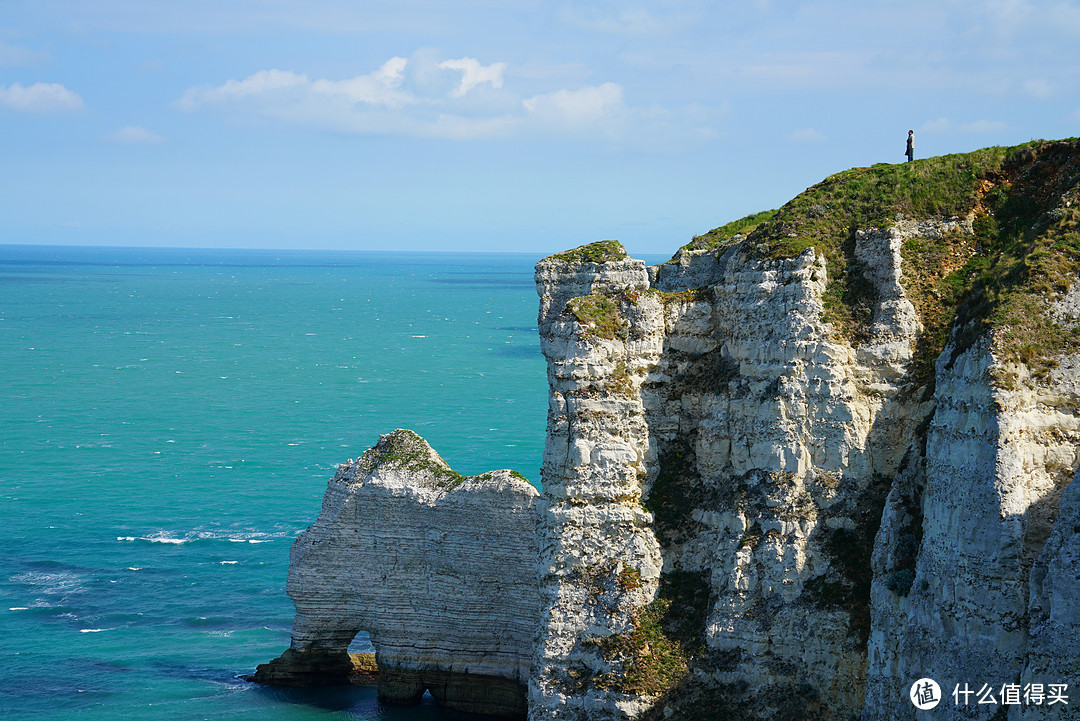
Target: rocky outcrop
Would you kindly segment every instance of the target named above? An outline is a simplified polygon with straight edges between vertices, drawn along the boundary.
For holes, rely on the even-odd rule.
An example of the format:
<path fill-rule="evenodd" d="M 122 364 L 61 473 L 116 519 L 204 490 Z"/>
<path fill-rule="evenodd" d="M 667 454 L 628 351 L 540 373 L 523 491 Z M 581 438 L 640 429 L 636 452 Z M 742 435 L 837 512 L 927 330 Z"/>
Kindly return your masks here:
<path fill-rule="evenodd" d="M 260 684 L 289 687 L 313 687 L 343 685 L 374 685 L 378 683 L 378 667 L 373 653 L 351 653 L 347 651 L 328 651 L 316 650 L 296 651 L 288 648 L 281 656 L 266 664 L 260 664 L 254 674 L 244 678 Z"/>
<path fill-rule="evenodd" d="M 790 259 L 755 260 L 739 242 L 724 251 L 686 252 L 671 268 L 648 271 L 666 291 L 644 287 L 643 269 L 630 259 L 572 267 L 550 258 L 537 265 L 541 336 L 552 389 L 541 508 L 541 640 L 530 698 L 532 719 L 693 718 L 709 710 L 725 719 L 913 717 L 907 690 L 914 680 L 930 674 L 951 690 L 960 676 L 1019 682 L 1023 666 L 1047 668 L 1029 644 L 1028 593 L 1031 564 L 1031 614 L 1041 645 L 1077 661 L 1049 631 L 1080 623 L 1067 599 L 1076 574 L 1047 572 L 1071 559 L 1068 528 L 1043 550 L 1066 486 L 1080 460 L 1079 376 L 1068 359 L 1037 385 L 1022 366 L 999 367 L 984 340 L 961 353 L 949 346 L 938 360 L 934 396 L 927 398 L 910 380 L 922 324 L 901 280 L 904 244 L 972 233 L 971 220 L 899 221 L 887 229 L 856 230 L 852 251 L 876 302 L 863 335 L 852 344 L 831 328 L 824 312 L 827 266 L 812 250 Z M 686 269 L 687 286 L 711 277 L 708 287 L 680 288 L 678 268 Z M 952 708 L 945 717 L 973 718 L 971 710 Z M 1019 377 L 1010 390 L 994 378 Z"/>
<path fill-rule="evenodd" d="M 618 250 L 584 247 L 537 264 L 541 338 L 552 388 L 540 518 L 541 638 L 530 696 L 532 720 L 692 718 L 757 719 L 904 719 L 916 716 L 907 691 L 922 676 L 936 677 L 949 695 L 955 683 L 1010 685 L 1068 683 L 1046 673 L 1077 668 L 1075 578 L 1070 480 L 1080 461 L 1080 365 L 1074 328 L 1080 324 L 1080 292 L 1060 293 L 1076 280 L 1080 147 L 1063 141 L 962 162 L 989 164 L 977 186 L 942 162 L 939 188 L 963 214 L 923 219 L 889 211 L 887 223 L 850 228 L 837 219 L 854 217 L 867 175 L 879 184 L 913 182 L 887 170 L 858 170 L 809 190 L 747 236 L 697 238 L 667 263 L 645 270 Z M 939 718 L 1026 718 L 1030 711 L 999 700 L 996 706 L 944 704 Z"/>
<path fill-rule="evenodd" d="M 530 719 L 574 719 L 598 713 L 612 717 L 634 716 L 647 706 L 636 687 L 623 685 L 623 679 L 634 677 L 633 658 L 604 648 L 609 639 L 633 637 L 642 605 L 656 593 L 662 561 L 648 511 L 642 506 L 642 485 L 649 453 L 649 436 L 639 390 L 645 371 L 660 356 L 663 331 L 659 300 L 650 293 L 645 264 L 638 259 L 575 263 L 552 257 L 537 265 L 536 281 L 541 300 L 539 323 L 542 350 L 547 358 L 550 392 L 547 436 L 542 471 L 544 491 L 539 507 L 540 635 L 530 693 Z"/>
<path fill-rule="evenodd" d="M 869 646 L 870 668 L 865 718 L 914 719 L 918 712 L 907 699 L 907 689 L 916 678 L 932 677 L 949 693 L 958 686 L 1018 684 L 1030 651 L 1029 582 L 1038 586 L 1040 573 L 1028 576 L 1053 528 L 1063 490 L 1077 469 L 1080 440 L 1080 390 L 1072 373 L 1052 379 L 1048 386 L 1006 389 L 988 383 L 995 361 L 984 341 L 950 362 L 948 353 L 939 360 L 936 405 L 922 448 L 912 449 L 909 468 L 897 478 L 885 510 L 875 552 L 872 614 L 874 630 Z M 1004 704 L 964 705 L 951 700 L 936 713 L 939 718 L 991 718 Z M 1056 670 L 1042 674 L 1037 682 L 1058 682 Z M 1042 609 L 1037 593 L 1031 593 L 1031 604 Z M 1074 651 L 1056 656 L 1057 662 L 1076 655 Z M 1045 556 L 1036 568 L 1046 568 Z"/>
<path fill-rule="evenodd" d="M 537 265 L 542 347 L 548 359 L 551 400 L 541 508 L 541 643 L 530 697 L 532 718 L 634 718 L 663 713 L 689 718 L 706 708 L 723 710 L 726 718 L 773 718 L 811 703 L 816 712 L 841 717 L 861 710 L 868 629 L 866 559 L 848 555 L 879 512 L 886 491 L 879 479 L 894 472 L 921 416 L 922 405 L 897 398 L 895 382 L 909 358 L 919 324 L 898 280 L 899 248 L 905 229 L 859 234 L 855 250 L 876 273 L 870 278 L 883 301 L 863 353 L 833 340 L 821 312 L 827 276 L 824 259 L 812 252 L 780 261 L 753 260 L 739 248 L 681 258 L 687 286 L 712 278 L 706 287 L 681 287 L 676 271 L 653 271 L 668 293 L 649 289 L 645 267 L 630 260 L 570 267 L 552 258 Z M 606 306 L 609 318 L 591 311 Z"/>
<path fill-rule="evenodd" d="M 296 607 L 291 647 L 261 678 L 272 683 L 283 677 L 326 674 L 322 682 L 344 682 L 353 671 L 346 649 L 359 630 L 367 631 L 374 647 L 380 698 L 389 703 L 416 703 L 427 690 L 439 703 L 453 709 L 512 718 L 523 717 L 537 617 L 535 503 L 538 491 L 522 477 L 505 469 L 467 478 L 453 472 L 422 438 L 410 431 L 398 430 L 384 436 L 358 460 L 343 464 L 329 483 L 318 520 L 293 543 L 287 589 Z"/>

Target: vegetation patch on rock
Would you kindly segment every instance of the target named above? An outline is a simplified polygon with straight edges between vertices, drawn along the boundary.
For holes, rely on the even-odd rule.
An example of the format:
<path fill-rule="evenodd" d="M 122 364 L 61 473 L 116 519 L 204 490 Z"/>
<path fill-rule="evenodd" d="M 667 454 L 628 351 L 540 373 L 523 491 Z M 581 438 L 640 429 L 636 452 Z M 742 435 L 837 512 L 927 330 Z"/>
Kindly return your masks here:
<path fill-rule="evenodd" d="M 1045 376 L 1055 365 L 1053 355 L 1080 350 L 1080 338 L 1074 330 L 1062 327 L 1049 316 L 1049 305 L 1064 296 L 1080 272 L 1080 141 L 1072 140 L 1021 147 L 1003 166 L 999 174 L 990 178 L 982 199 L 982 214 L 975 225 L 978 241 L 986 250 L 970 261 L 970 284 L 957 310 L 956 326 L 958 330 L 952 360 L 990 329 L 997 358 L 1005 364 L 1028 364 L 1036 377 Z M 1005 371 L 996 380 L 1009 386 L 1014 378 Z"/>
<path fill-rule="evenodd" d="M 663 546 L 683 543 L 698 532 L 701 524 L 692 518 L 692 511 L 705 505 L 714 500 L 702 483 L 696 468 L 696 454 L 694 450 L 694 438 L 679 436 L 661 449 L 659 456 L 659 472 L 642 505 L 654 515 L 654 528 L 658 539 Z M 687 436 L 697 435 L 692 432 Z"/>
<path fill-rule="evenodd" d="M 656 599 L 636 610 L 631 617 L 631 630 L 599 639 L 601 654 L 608 660 L 623 660 L 624 672 L 610 681 L 610 687 L 625 694 L 658 696 L 673 689 L 687 678 L 692 660 L 705 650 L 704 636 L 710 597 L 710 589 L 704 572 L 675 571 L 662 576 Z"/>
<path fill-rule="evenodd" d="M 616 362 L 615 369 L 605 383 L 605 390 L 608 392 L 633 398 L 636 394 L 636 389 L 625 362 L 621 360 Z"/>
<path fill-rule="evenodd" d="M 622 260 L 629 257 L 624 247 L 616 240 L 603 240 L 591 243 L 550 256 L 545 260 L 553 260 L 571 264 L 590 263 L 601 263 Z"/>
<path fill-rule="evenodd" d="M 475 476 L 466 476 L 452 469 L 428 444 L 419 434 L 407 429 L 398 429 L 381 437 L 376 446 L 366 451 L 356 465 L 361 474 L 369 474 L 378 469 L 406 471 L 420 478 L 430 478 L 434 480 L 434 487 L 443 490 L 451 490 L 471 479 L 486 481 L 493 479 L 493 473 L 489 472 Z M 510 476 L 528 482 L 527 478 L 518 472 L 510 470 Z"/>
<path fill-rule="evenodd" d="M 629 325 L 621 311 L 619 302 L 616 298 L 600 293 L 595 293 L 590 295 L 573 298 L 567 302 L 567 308 L 581 324 L 585 326 L 589 335 L 601 338 L 610 339 L 620 338 L 624 340 L 629 337 Z"/>
<path fill-rule="evenodd" d="M 694 251 L 699 250 L 718 249 L 726 246 L 738 239 L 750 234 L 762 223 L 772 218 L 779 210 L 773 209 L 751 214 L 713 229 L 701 235 L 694 236 L 690 243 L 684 245 L 681 249 Z M 666 262 L 675 262 L 674 258 Z"/>
<path fill-rule="evenodd" d="M 1026 363 L 1036 377 L 1042 377 L 1055 366 L 1054 355 L 1080 350 L 1079 334 L 1058 325 L 1048 314 L 1049 306 L 1066 293 L 1080 271 L 1080 141 L 1027 144 L 1009 150 L 1000 166 L 980 178 L 974 210 L 973 237 L 955 233 L 937 241 L 910 239 L 903 248 L 905 289 L 925 327 L 917 348 L 913 376 L 918 383 L 932 386 L 935 362 L 955 327 L 955 342 L 949 364 L 987 332 L 993 333 L 994 350 L 1004 364 Z M 999 371 L 999 383 L 1011 384 L 1009 373 Z"/>
<path fill-rule="evenodd" d="M 855 530 L 824 528 L 819 532 L 823 534 L 821 543 L 831 562 L 831 570 L 806 582 L 804 592 L 808 599 L 820 608 L 835 608 L 846 611 L 849 615 L 849 634 L 865 645 L 869 636 L 871 627 L 870 598 L 873 575 L 871 560 L 874 539 L 881 519 L 867 515 L 858 522 Z"/>

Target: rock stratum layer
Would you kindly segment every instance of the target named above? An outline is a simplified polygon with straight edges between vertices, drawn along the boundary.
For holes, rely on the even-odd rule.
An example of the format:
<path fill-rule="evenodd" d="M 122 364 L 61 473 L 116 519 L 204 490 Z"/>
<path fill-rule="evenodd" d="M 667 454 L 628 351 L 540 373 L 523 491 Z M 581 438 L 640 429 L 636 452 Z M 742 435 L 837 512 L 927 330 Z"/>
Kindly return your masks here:
<path fill-rule="evenodd" d="M 289 589 L 298 607 L 292 650 L 343 650 L 357 627 L 371 631 L 381 674 L 408 680 L 429 670 L 527 683 L 529 721 L 587 721 L 671 719 L 883 721 L 922 718 L 907 696 L 914 680 L 931 676 L 943 689 L 937 719 L 1066 719 L 1079 703 L 1007 703 L 1011 690 L 1080 682 L 1080 485 L 1072 482 L 1080 462 L 1080 141 L 1060 141 L 849 171 L 813 187 L 778 211 L 758 214 L 695 239 L 666 264 L 649 268 L 609 240 L 543 259 L 536 268 L 541 346 L 548 363 L 550 399 L 541 496 L 458 493 L 462 514 L 492 523 L 490 546 L 523 541 L 513 557 L 521 571 L 519 591 L 467 585 L 494 603 L 465 609 L 451 625 L 395 604 L 403 576 L 431 562 L 414 544 L 438 515 L 408 468 L 385 472 L 373 458 L 332 481 L 320 520 L 294 546 Z M 524 612 L 515 619 L 513 648 L 467 630 L 504 622 L 507 603 Z M 990 688 L 994 703 L 955 703 L 952 690 Z M 473 561 L 447 558 L 447 590 L 461 579 Z M 516 525 L 504 525 L 485 502 L 512 507 Z M 409 497 L 392 512 L 366 513 L 395 494 Z M 321 538 L 365 553 L 327 553 Z"/>

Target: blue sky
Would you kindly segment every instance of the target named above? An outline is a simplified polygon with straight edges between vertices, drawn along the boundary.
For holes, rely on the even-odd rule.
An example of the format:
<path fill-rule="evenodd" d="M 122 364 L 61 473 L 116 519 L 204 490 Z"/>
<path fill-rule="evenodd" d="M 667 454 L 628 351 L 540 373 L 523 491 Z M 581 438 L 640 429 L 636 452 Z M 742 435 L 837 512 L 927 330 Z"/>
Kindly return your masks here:
<path fill-rule="evenodd" d="M 917 157 L 1080 134 L 1080 3 L 1076 0 L 915 0 L 911 1 L 783 0 L 625 2 L 244 0 L 4 0 L 0 20 L 0 243 L 511 251 L 553 252 L 595 240 L 617 237 L 634 253 L 670 253 L 690 237 L 745 214 L 779 205 L 829 174 L 854 166 L 902 161 L 907 129 L 915 129 Z"/>

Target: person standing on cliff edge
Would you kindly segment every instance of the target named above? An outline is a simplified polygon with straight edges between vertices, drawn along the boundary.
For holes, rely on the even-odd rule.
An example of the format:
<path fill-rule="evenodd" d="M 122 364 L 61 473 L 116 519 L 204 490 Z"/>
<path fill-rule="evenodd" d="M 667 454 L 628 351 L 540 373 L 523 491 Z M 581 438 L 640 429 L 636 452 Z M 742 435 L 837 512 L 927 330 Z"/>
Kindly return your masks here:
<path fill-rule="evenodd" d="M 909 130 L 907 141 L 905 154 L 907 158 L 907 162 L 913 162 L 913 155 L 914 151 L 913 148 L 913 130 Z"/>

